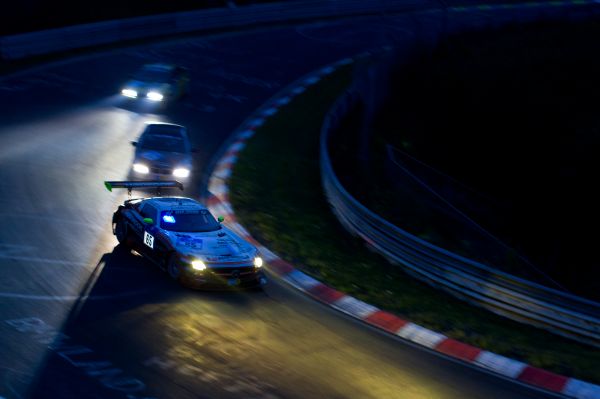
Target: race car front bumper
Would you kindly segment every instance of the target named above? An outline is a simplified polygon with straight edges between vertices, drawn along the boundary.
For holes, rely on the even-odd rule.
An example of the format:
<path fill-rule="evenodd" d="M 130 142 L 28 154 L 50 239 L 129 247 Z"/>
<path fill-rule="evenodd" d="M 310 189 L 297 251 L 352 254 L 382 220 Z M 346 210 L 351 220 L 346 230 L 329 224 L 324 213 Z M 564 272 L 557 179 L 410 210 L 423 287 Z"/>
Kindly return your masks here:
<path fill-rule="evenodd" d="M 205 288 L 250 288 L 259 287 L 266 284 L 267 280 L 265 274 L 261 268 L 257 268 L 253 266 L 245 266 L 241 267 L 236 267 L 208 268 L 205 270 L 199 271 L 189 267 L 185 267 L 185 271 L 181 282 L 190 287 Z"/>

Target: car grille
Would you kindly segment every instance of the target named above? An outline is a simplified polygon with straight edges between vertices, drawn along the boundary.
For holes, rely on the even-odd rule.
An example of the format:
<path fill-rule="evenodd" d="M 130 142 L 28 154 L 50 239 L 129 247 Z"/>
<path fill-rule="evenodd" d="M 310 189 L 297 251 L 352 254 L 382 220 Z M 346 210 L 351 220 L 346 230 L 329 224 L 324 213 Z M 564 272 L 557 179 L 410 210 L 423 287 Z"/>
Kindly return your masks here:
<path fill-rule="evenodd" d="M 240 276 L 247 274 L 254 273 L 256 269 L 252 266 L 244 266 L 242 267 L 231 267 L 217 268 L 211 269 L 212 273 L 213 273 L 222 277 L 228 277 L 232 275 L 235 271 L 238 271 Z"/>
<path fill-rule="evenodd" d="M 174 171 L 170 168 L 152 167 L 150 167 L 150 172 L 154 174 L 161 174 L 168 175 L 172 174 L 172 171 Z"/>

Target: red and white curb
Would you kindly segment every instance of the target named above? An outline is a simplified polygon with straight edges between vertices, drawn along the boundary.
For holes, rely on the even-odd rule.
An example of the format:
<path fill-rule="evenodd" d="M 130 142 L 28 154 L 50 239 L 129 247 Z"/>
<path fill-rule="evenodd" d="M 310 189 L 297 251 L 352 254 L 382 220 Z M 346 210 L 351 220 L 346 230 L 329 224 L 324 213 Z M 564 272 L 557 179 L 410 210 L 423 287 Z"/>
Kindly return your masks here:
<path fill-rule="evenodd" d="M 207 201 L 207 205 L 214 214 L 225 216 L 229 227 L 258 247 L 270 270 L 292 286 L 320 301 L 350 316 L 382 330 L 455 359 L 483 368 L 507 378 L 570 397 L 581 399 L 600 399 L 600 386 L 531 366 L 522 362 L 489 352 L 455 340 L 437 332 L 430 330 L 345 294 L 326 285 L 295 268 L 252 238 L 246 229 L 238 223 L 228 197 L 228 182 L 239 153 L 244 149 L 247 140 L 251 138 L 266 119 L 276 114 L 281 107 L 287 104 L 296 96 L 304 92 L 306 88 L 320 81 L 321 78 L 331 73 L 341 66 L 353 63 L 355 59 L 347 58 L 325 67 L 301 79 L 263 106 L 235 132 L 233 142 L 227 149 L 216 165 L 209 179 L 208 189 L 212 196 Z M 365 52 L 356 58 L 368 56 Z"/>

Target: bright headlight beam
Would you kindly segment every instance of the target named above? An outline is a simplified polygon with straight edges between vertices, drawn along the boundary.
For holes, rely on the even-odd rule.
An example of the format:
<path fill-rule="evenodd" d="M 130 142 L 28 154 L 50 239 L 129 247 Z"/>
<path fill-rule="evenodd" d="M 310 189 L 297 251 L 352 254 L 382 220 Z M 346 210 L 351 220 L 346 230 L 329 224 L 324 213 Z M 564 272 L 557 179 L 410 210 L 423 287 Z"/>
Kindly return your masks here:
<path fill-rule="evenodd" d="M 147 93 L 147 98 L 152 101 L 162 101 L 164 97 L 163 94 L 160 93 L 155 91 L 152 91 Z"/>
<path fill-rule="evenodd" d="M 137 98 L 137 93 L 135 90 L 126 88 L 127 89 L 123 89 L 121 92 L 122 95 L 131 98 Z"/>
<path fill-rule="evenodd" d="M 262 267 L 263 263 L 263 261 L 261 257 L 258 257 L 254 258 L 254 265 L 257 267 Z"/>
<path fill-rule="evenodd" d="M 176 177 L 185 178 L 189 176 L 190 175 L 190 171 L 188 169 L 184 168 L 178 168 L 173 171 L 173 175 Z"/>
<path fill-rule="evenodd" d="M 133 170 L 138 173 L 144 174 L 148 174 L 149 173 L 149 169 L 146 165 L 138 163 L 134 163 L 136 164 L 133 164 Z"/>
<path fill-rule="evenodd" d="M 191 262 L 192 268 L 195 270 L 201 271 L 206 269 L 206 266 L 203 261 L 197 260 Z"/>

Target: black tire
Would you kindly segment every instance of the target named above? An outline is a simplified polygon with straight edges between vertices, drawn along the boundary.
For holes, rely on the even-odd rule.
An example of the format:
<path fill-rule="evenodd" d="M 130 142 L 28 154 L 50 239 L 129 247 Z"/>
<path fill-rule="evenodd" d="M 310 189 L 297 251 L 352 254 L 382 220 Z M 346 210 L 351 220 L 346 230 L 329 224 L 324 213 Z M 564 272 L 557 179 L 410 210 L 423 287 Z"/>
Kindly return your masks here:
<path fill-rule="evenodd" d="M 124 221 L 123 219 L 119 219 L 116 224 L 115 229 L 115 235 L 119 243 L 123 246 L 127 247 L 128 245 L 128 230 L 127 225 Z"/>
<path fill-rule="evenodd" d="M 168 260 L 167 265 L 167 271 L 170 277 L 174 280 L 180 282 L 182 277 L 182 273 L 181 266 L 178 261 L 177 257 L 175 254 L 171 254 Z"/>

